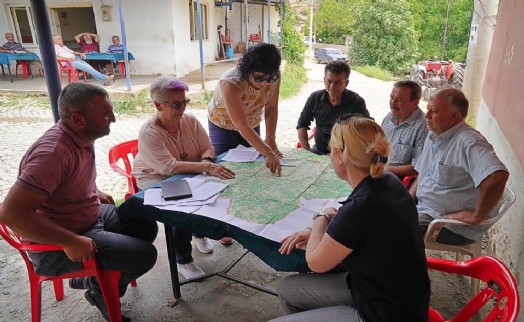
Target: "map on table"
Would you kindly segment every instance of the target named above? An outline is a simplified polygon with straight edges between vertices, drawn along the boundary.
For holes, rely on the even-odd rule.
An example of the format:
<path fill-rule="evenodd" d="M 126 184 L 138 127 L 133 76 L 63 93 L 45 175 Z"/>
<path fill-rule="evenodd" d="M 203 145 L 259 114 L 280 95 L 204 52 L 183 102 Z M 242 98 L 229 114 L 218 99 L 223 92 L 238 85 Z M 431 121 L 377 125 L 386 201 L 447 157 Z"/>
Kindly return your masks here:
<path fill-rule="evenodd" d="M 328 207 L 340 207 L 339 201 L 345 200 L 351 192 L 350 185 L 336 176 L 329 157 L 316 155 L 303 149 L 285 152 L 281 177 L 277 177 L 268 170 L 263 162 L 243 163 L 233 163 L 227 162 L 221 163 L 236 173 L 235 179 L 224 180 L 228 185 L 214 205 L 201 207 L 195 214 L 211 217 L 237 226 L 272 240 L 279 241 L 286 236 L 296 231 L 312 225 L 312 215 Z"/>

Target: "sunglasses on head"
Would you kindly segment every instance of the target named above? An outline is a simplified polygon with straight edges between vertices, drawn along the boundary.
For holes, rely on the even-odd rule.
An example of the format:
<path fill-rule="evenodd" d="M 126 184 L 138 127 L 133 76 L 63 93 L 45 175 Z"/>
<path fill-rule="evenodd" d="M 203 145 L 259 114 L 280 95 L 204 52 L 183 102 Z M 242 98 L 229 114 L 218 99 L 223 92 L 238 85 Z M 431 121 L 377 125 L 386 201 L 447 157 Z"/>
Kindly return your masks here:
<path fill-rule="evenodd" d="M 190 103 L 190 99 L 186 99 L 182 101 L 176 101 L 171 103 L 169 102 L 162 102 L 167 105 L 168 105 L 172 108 L 176 110 L 179 110 L 183 105 L 184 107 L 186 106 Z"/>
<path fill-rule="evenodd" d="M 337 118 L 335 122 L 339 124 L 351 118 L 356 117 L 362 118 L 369 119 L 374 121 L 374 118 L 366 116 L 362 114 L 358 113 L 348 113 Z"/>
<path fill-rule="evenodd" d="M 253 74 L 253 78 L 254 82 L 259 83 L 265 82 L 268 83 L 273 83 L 279 80 L 279 77 L 278 72 L 277 74 L 260 76 L 257 76 Z"/>

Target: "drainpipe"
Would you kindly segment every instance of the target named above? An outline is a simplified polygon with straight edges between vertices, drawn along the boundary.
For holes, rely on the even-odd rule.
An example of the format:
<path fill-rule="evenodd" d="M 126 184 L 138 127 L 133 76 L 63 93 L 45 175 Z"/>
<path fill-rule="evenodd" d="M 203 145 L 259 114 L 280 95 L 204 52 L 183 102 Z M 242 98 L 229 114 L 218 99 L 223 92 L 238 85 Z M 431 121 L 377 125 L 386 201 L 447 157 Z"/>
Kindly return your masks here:
<path fill-rule="evenodd" d="M 267 0 L 268 16 L 268 23 L 267 32 L 268 38 L 267 43 L 271 44 L 272 43 L 271 34 L 271 9 L 270 0 Z"/>
<path fill-rule="evenodd" d="M 38 31 L 37 37 L 40 48 L 41 59 L 44 67 L 45 77 L 48 90 L 53 117 L 55 123 L 59 121 L 58 106 L 58 98 L 62 88 L 56 62 L 56 55 L 50 25 L 50 21 L 45 0 L 31 0 L 30 2 L 33 14 L 33 18 Z"/>
<path fill-rule="evenodd" d="M 124 53 L 125 67 L 126 79 L 127 91 L 131 91 L 130 71 L 129 64 L 128 52 L 126 36 L 124 20 L 124 13 L 123 9 L 122 2 L 121 0 L 118 0 L 119 13 L 120 17 L 120 23 L 122 39 L 122 43 L 124 48 L 123 55 Z"/>
<path fill-rule="evenodd" d="M 203 36 L 201 13 L 201 9 L 200 0 L 197 0 L 197 23 L 199 39 L 199 43 L 200 65 L 201 86 L 202 87 L 200 88 L 205 89 L 205 78 L 204 65 L 203 48 L 203 44 L 202 40 Z"/>

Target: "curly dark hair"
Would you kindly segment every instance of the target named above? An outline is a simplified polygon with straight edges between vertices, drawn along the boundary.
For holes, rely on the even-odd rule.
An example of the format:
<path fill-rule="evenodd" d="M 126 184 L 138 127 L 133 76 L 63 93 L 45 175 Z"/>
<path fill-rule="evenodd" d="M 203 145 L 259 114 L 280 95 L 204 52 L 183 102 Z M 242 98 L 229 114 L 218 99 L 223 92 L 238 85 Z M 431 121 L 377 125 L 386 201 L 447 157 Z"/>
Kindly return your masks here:
<path fill-rule="evenodd" d="M 341 61 L 331 61 L 326 65 L 325 69 L 325 73 L 330 72 L 337 75 L 344 74 L 348 77 L 350 76 L 351 71 L 350 67 L 347 62 Z"/>
<path fill-rule="evenodd" d="M 241 80 L 247 80 L 252 72 L 258 72 L 263 73 L 272 77 L 278 75 L 281 62 L 281 56 L 276 46 L 272 44 L 260 43 L 259 44 L 249 47 L 238 63 L 237 68 L 240 74 Z"/>

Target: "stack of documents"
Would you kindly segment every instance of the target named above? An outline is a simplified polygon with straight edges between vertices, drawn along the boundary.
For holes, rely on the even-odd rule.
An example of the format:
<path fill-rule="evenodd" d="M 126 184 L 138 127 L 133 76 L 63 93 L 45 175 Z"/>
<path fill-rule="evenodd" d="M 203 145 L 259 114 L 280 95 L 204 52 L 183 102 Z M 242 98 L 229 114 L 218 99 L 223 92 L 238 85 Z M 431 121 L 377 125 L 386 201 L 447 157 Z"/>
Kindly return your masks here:
<path fill-rule="evenodd" d="M 165 200 L 162 196 L 162 191 L 160 188 L 156 189 L 147 189 L 144 193 L 144 205 L 163 206 L 170 210 L 184 211 L 190 213 L 204 205 L 210 204 L 215 202 L 219 195 L 229 184 L 214 182 L 207 182 L 201 179 L 195 179 L 187 178 L 186 180 L 190 186 L 192 197 L 175 200 Z"/>
<path fill-rule="evenodd" d="M 251 147 L 245 147 L 241 145 L 239 145 L 234 149 L 230 149 L 226 155 L 222 159 L 223 161 L 236 162 L 252 162 L 256 160 L 260 154 L 255 148 Z"/>

